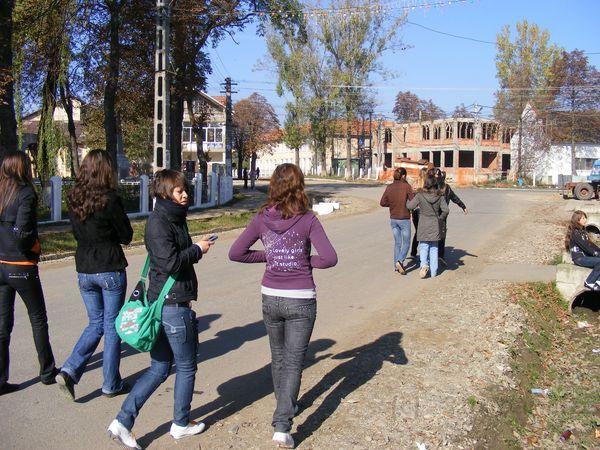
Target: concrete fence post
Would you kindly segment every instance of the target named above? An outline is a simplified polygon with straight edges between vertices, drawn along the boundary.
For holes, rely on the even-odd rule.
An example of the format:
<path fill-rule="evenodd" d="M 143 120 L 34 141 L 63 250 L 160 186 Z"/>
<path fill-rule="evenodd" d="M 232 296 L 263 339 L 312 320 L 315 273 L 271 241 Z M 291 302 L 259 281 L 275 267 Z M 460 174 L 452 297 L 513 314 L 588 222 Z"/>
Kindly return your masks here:
<path fill-rule="evenodd" d="M 58 176 L 54 176 L 50 178 L 51 190 L 50 206 L 51 212 L 51 221 L 58 221 L 62 220 L 62 178 Z"/>
<path fill-rule="evenodd" d="M 195 176 L 194 197 L 194 206 L 196 207 L 200 207 L 202 202 L 202 174 L 198 172 Z"/>
<path fill-rule="evenodd" d="M 149 191 L 149 177 L 146 175 L 141 175 L 140 180 L 140 204 L 139 209 L 141 214 L 149 214 L 149 202 L 150 198 Z"/>
<path fill-rule="evenodd" d="M 371 179 L 372 175 L 372 170 L 370 167 L 367 172 L 367 178 L 370 179 Z"/>
<path fill-rule="evenodd" d="M 213 205 L 215 194 L 213 185 L 214 175 L 212 172 L 209 172 L 207 176 L 207 189 L 208 191 L 207 196 L 209 204 Z"/>

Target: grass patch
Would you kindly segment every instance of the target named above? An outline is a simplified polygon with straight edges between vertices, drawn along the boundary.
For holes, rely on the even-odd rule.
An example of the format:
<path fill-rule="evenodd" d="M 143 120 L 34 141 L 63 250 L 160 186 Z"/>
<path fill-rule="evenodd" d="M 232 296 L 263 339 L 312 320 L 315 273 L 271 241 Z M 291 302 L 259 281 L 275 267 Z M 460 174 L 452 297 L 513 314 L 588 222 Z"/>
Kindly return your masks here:
<path fill-rule="evenodd" d="M 556 253 L 551 260 L 550 259 L 549 265 L 558 265 L 563 263 L 563 257 L 562 253 Z"/>
<path fill-rule="evenodd" d="M 239 213 L 231 214 L 226 213 L 222 215 L 208 218 L 188 219 L 188 227 L 191 235 L 194 236 L 240 228 L 246 226 L 255 213 L 251 211 Z M 76 242 L 73 235 L 70 231 L 65 231 L 61 232 L 52 232 L 39 235 L 44 255 L 69 253 L 76 250 Z M 132 226 L 134 233 L 131 245 L 138 245 L 143 244 L 143 239 L 146 220 L 140 220 L 132 221 Z"/>
<path fill-rule="evenodd" d="M 515 389 L 490 391 L 489 398 L 499 407 L 499 411 L 480 411 L 473 432 L 482 448 L 520 448 L 534 446 L 553 448 L 559 445 L 560 434 L 569 428 L 573 433 L 572 441 L 576 442 L 579 448 L 597 448 L 598 442 L 595 436 L 595 430 L 600 424 L 600 380 L 598 376 L 600 365 L 598 356 L 593 354 L 591 349 L 598 346 L 598 316 L 589 315 L 584 319 L 594 323 L 594 327 L 582 330 L 576 329 L 575 321 L 583 319 L 569 316 L 568 307 L 552 283 L 526 283 L 512 286 L 509 298 L 521 306 L 526 314 L 526 327 L 510 350 L 515 385 Z M 533 388 L 550 388 L 549 398 L 534 396 L 529 392 Z"/>

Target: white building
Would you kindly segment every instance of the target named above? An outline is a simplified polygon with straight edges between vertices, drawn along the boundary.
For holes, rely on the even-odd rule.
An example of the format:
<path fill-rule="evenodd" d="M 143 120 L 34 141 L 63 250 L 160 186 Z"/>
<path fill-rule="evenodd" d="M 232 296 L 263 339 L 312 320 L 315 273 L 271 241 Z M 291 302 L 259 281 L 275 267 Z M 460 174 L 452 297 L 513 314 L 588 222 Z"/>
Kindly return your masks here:
<path fill-rule="evenodd" d="M 268 150 L 259 152 L 256 164 L 260 169 L 260 177 L 270 177 L 277 166 L 286 163 L 295 163 L 295 152 L 284 143 L 279 143 Z M 304 174 L 311 174 L 318 173 L 318 167 L 315 171 L 314 164 L 314 153 L 308 144 L 303 144 L 300 150 L 300 167 Z"/>

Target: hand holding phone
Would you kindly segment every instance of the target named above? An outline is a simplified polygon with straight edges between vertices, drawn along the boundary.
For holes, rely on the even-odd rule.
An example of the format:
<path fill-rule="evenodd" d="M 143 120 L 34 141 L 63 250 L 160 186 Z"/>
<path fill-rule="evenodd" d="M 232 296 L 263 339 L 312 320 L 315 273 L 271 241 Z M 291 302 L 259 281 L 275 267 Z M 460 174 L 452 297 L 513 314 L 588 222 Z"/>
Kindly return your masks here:
<path fill-rule="evenodd" d="M 209 236 L 207 240 L 213 242 L 214 242 L 218 239 L 218 235 L 214 234 L 213 234 Z"/>

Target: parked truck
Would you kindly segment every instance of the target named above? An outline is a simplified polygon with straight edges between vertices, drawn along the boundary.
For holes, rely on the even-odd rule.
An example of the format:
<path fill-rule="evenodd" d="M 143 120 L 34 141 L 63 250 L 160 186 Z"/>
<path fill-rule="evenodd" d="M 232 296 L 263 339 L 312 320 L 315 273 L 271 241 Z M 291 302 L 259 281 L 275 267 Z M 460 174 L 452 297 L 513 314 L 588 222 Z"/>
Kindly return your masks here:
<path fill-rule="evenodd" d="M 586 182 L 569 182 L 564 185 L 561 191 L 564 199 L 568 199 L 571 196 L 579 200 L 590 200 L 594 198 L 600 199 L 599 191 L 600 187 L 600 160 L 596 160 L 593 165 L 592 170 Z"/>

